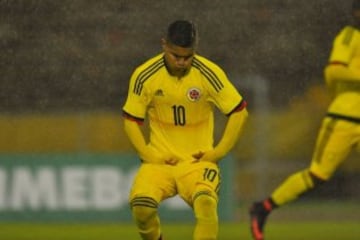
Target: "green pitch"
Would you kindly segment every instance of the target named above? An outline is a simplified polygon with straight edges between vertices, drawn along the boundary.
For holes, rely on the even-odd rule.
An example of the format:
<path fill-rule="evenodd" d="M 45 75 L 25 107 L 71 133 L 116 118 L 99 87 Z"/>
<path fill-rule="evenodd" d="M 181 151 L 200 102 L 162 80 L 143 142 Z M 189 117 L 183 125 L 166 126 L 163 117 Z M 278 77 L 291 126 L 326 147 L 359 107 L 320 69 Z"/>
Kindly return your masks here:
<path fill-rule="evenodd" d="M 327 201 L 317 203 L 313 201 L 307 203 L 291 204 L 271 214 L 266 229 L 266 240 L 360 240 L 360 210 L 358 201 L 349 202 Z M 135 227 L 132 223 L 103 223 L 73 224 L 43 223 L 0 223 L 0 240 L 140 240 Z M 238 220 L 233 222 L 221 222 L 219 232 L 219 240 L 251 240 L 246 205 L 239 209 Z M 164 240 L 192 240 L 193 223 L 173 223 L 169 224 L 164 221 L 162 230 L 164 235 Z"/>
<path fill-rule="evenodd" d="M 136 230 L 132 224 L 71 224 L 67 225 L 51 224 L 6 224 L 2 223 L 0 226 L 0 233 L 1 239 L 8 240 L 101 240 L 113 240 L 117 239 L 126 240 L 135 240 L 139 239 Z M 268 240 L 304 240 L 308 239 L 325 240 L 353 240 L 360 239 L 360 222 L 300 222 L 283 222 L 269 223 L 266 234 Z M 220 227 L 219 240 L 226 240 L 251 239 L 248 229 L 247 223 L 236 224 L 234 223 L 223 223 Z M 164 236 L 166 240 L 188 240 L 192 239 L 192 232 L 193 228 L 192 224 L 167 224 L 163 226 Z"/>

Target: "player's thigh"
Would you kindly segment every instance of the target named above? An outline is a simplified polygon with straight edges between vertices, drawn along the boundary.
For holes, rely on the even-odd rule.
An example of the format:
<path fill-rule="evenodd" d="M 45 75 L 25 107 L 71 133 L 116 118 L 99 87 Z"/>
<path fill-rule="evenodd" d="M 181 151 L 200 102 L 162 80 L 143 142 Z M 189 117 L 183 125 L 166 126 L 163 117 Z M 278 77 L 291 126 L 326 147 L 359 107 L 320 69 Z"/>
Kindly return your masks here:
<path fill-rule="evenodd" d="M 179 194 L 188 204 L 192 206 L 192 201 L 197 194 L 204 194 L 202 193 L 208 194 L 212 196 L 216 199 L 218 199 L 218 193 L 221 181 L 220 172 L 218 165 L 210 162 L 200 162 L 196 163 L 188 164 L 188 168 L 181 177 L 177 179 L 178 190 Z"/>
<path fill-rule="evenodd" d="M 323 122 L 318 137 L 310 168 L 311 172 L 323 179 L 326 180 L 330 178 L 339 166 L 346 158 L 349 154 L 355 143 L 354 140 L 355 140 L 354 135 L 355 125 L 349 122 L 327 118 Z"/>
<path fill-rule="evenodd" d="M 135 177 L 130 193 L 129 199 L 130 201 L 136 197 L 148 197 L 152 198 L 158 202 L 158 203 L 167 198 L 175 195 L 176 193 L 175 182 L 173 177 L 168 165 L 152 164 L 142 164 L 139 169 Z"/>

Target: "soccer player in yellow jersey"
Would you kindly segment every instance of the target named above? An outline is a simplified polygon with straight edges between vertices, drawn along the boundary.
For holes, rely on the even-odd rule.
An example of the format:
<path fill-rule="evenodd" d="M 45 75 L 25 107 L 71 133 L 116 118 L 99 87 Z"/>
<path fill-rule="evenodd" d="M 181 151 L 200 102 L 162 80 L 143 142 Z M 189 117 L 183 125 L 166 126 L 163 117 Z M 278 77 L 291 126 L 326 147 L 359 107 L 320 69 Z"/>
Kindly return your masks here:
<path fill-rule="evenodd" d="M 359 150 L 360 146 L 360 29 L 360 0 L 354 0 L 353 5 L 352 14 L 354 18 L 354 24 L 344 27 L 336 37 L 333 43 L 333 47 L 329 59 L 329 63 L 324 70 L 326 83 L 330 91 L 333 95 L 333 100 L 329 107 L 319 132 L 315 148 L 310 166 L 306 169 L 295 173 L 290 176 L 272 192 L 271 196 L 262 201 L 256 202 L 250 207 L 251 229 L 252 236 L 256 240 L 264 240 L 264 226 L 269 213 L 276 208 L 295 200 L 303 194 L 323 183 L 329 180 L 338 167 L 346 158 L 353 149 Z"/>
<path fill-rule="evenodd" d="M 178 195 L 193 209 L 196 221 L 193 239 L 198 240 L 217 240 L 218 228 L 218 222 L 217 209 L 220 178 L 218 163 L 231 149 L 237 140 L 248 114 L 245 101 L 229 80 L 224 72 L 218 65 L 196 53 L 197 34 L 193 23 L 185 20 L 177 20 L 169 25 L 166 36 L 161 40 L 163 52 L 147 61 L 138 67 L 131 76 L 127 99 L 123 109 L 125 130 L 141 159 L 141 165 L 134 180 L 129 199 L 133 216 L 142 240 L 155 240 L 162 239 L 159 216 L 157 210 L 160 203 L 165 199 Z M 213 112 L 214 107 L 219 108 L 228 118 L 222 137 L 214 147 L 213 141 L 214 117 Z M 146 139 L 143 131 L 140 127 L 146 117 L 149 121 L 149 140 Z"/>

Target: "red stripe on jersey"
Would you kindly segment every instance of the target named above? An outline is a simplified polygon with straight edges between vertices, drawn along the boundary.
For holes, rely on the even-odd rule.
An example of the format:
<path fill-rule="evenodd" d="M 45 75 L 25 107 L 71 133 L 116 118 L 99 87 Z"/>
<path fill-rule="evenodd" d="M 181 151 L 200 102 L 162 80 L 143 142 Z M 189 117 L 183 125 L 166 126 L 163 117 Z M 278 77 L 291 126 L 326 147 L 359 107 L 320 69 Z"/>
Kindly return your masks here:
<path fill-rule="evenodd" d="M 229 116 L 233 113 L 236 112 L 243 110 L 247 105 L 247 102 L 244 100 L 243 100 L 228 114 L 226 115 Z"/>
<path fill-rule="evenodd" d="M 143 125 L 144 121 L 144 119 L 139 118 L 135 117 L 124 111 L 123 112 L 123 117 L 127 119 L 135 122 L 139 124 L 139 125 Z"/>
<path fill-rule="evenodd" d="M 337 61 L 333 61 L 328 64 L 330 65 L 339 65 L 348 66 L 348 64 L 343 62 Z"/>

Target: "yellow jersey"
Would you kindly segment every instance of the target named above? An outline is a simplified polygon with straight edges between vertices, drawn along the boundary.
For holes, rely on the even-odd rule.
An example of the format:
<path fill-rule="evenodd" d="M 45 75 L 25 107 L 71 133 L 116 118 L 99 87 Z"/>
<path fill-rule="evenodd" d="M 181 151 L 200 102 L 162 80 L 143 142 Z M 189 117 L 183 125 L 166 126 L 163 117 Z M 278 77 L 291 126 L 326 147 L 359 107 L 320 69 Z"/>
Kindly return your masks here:
<path fill-rule="evenodd" d="M 334 40 L 331 54 L 329 60 L 330 64 L 338 63 L 348 67 L 349 71 L 352 79 L 344 75 L 342 78 L 340 71 L 340 76 L 337 76 L 333 87 L 335 91 L 335 97 L 328 110 L 329 113 L 351 118 L 360 119 L 360 33 L 358 29 L 350 26 L 347 26 L 341 30 Z"/>
<path fill-rule="evenodd" d="M 190 70 L 186 75 L 180 78 L 170 75 L 166 68 L 163 54 L 159 54 L 138 67 L 133 73 L 130 80 L 128 95 L 123 110 L 125 114 L 139 121 L 143 121 L 148 117 L 150 130 L 149 141 L 150 147 L 161 153 L 170 153 L 175 155 L 182 161 L 186 161 L 193 160 L 191 155 L 200 151 L 206 151 L 213 148 L 213 138 L 214 118 L 213 107 L 216 106 L 223 114 L 230 114 L 241 106 L 245 107 L 246 103 L 243 98 L 227 77 L 223 70 L 217 65 L 204 57 L 197 55 L 194 56 Z"/>

